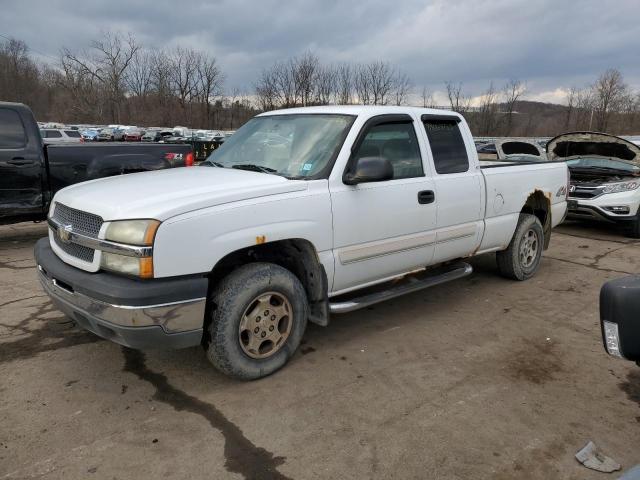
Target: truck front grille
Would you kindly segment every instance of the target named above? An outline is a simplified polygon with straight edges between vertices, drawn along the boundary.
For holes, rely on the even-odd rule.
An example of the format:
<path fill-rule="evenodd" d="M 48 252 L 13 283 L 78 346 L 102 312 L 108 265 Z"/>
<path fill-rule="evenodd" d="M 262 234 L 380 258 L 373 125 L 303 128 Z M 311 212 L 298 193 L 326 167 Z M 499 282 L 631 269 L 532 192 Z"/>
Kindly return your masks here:
<path fill-rule="evenodd" d="M 60 203 L 56 203 L 54 208 L 53 219 L 61 225 L 71 225 L 73 232 L 92 237 L 97 239 L 104 220 L 100 216 L 72 208 Z M 92 263 L 94 258 L 94 249 L 73 243 L 66 243 L 60 240 L 56 232 L 53 232 L 54 239 L 57 246 L 67 254 L 85 262 Z"/>
<path fill-rule="evenodd" d="M 94 249 L 73 243 L 65 243 L 60 240 L 55 231 L 54 233 L 54 240 L 57 246 L 67 254 L 80 260 L 84 261 L 88 263 L 92 263 L 94 258 Z"/>

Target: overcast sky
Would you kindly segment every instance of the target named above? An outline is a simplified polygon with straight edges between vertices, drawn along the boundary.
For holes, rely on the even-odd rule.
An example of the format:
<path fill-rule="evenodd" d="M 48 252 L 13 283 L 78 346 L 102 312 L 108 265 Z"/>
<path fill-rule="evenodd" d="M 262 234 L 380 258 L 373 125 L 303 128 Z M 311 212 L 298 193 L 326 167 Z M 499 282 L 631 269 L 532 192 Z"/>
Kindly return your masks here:
<path fill-rule="evenodd" d="M 181 45 L 206 50 L 216 55 L 226 76 L 225 88 L 230 91 L 234 86 L 250 94 L 259 71 L 277 61 L 312 50 L 325 62 L 387 60 L 409 75 L 417 92 L 425 85 L 432 91 L 442 91 L 445 80 L 462 81 L 467 94 L 479 95 L 492 79 L 498 86 L 510 78 L 526 80 L 529 99 L 561 102 L 564 88 L 589 84 L 604 70 L 611 67 L 619 68 L 630 85 L 640 89 L 640 3 L 636 0 L 597 1 L 503 0 L 360 0 L 356 2 L 332 0 L 173 0 L 119 0 L 75 2 L 59 0 L 0 0 L 0 34 L 24 40 L 35 53 L 57 57 L 61 48 L 82 49 L 105 30 L 131 32 L 146 46 L 161 48 Z"/>

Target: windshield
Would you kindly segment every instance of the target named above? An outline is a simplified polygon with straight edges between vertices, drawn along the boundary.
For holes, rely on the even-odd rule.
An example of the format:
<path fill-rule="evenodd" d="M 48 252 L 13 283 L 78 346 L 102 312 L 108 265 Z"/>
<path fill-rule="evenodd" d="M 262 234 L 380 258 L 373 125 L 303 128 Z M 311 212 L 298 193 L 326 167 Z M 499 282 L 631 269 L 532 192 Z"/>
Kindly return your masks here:
<path fill-rule="evenodd" d="M 292 114 L 256 117 L 248 122 L 208 157 L 202 165 L 230 168 L 243 168 L 297 178 L 311 178 L 323 173 L 338 151 L 355 117 L 348 115 L 326 114 Z"/>
<path fill-rule="evenodd" d="M 614 169 L 623 171 L 633 175 L 640 175 L 640 167 L 624 161 L 615 160 L 599 157 L 585 157 L 583 158 L 571 159 L 566 162 L 569 168 L 600 169 Z"/>

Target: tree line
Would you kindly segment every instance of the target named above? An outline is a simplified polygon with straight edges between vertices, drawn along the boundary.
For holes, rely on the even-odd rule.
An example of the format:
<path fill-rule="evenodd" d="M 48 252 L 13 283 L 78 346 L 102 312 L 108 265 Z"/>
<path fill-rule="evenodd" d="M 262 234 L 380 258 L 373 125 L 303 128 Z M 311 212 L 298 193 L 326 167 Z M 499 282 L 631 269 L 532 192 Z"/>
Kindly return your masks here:
<path fill-rule="evenodd" d="M 375 105 L 402 105 L 408 103 L 411 86 L 408 76 L 386 61 L 374 61 L 367 63 L 327 65 L 321 63 L 319 58 L 313 52 L 308 52 L 300 57 L 294 57 L 284 61 L 277 62 L 269 68 L 263 69 L 255 85 L 256 100 L 260 109 L 268 110 L 301 106 L 337 104 L 343 105 L 352 104 Z"/>
<path fill-rule="evenodd" d="M 54 63 L 37 61 L 23 41 L 12 39 L 0 44 L 0 100 L 25 102 L 33 109 L 38 119 L 63 121 L 67 123 L 124 124 L 171 126 L 180 124 L 195 128 L 220 129 L 235 129 L 261 111 L 299 106 L 339 104 L 390 105 L 410 105 L 448 108 L 464 115 L 476 136 L 551 136 L 571 130 L 594 130 L 619 134 L 640 134 L 640 93 L 630 88 L 616 68 L 605 71 L 592 84 L 568 89 L 564 105 L 528 101 L 525 81 L 514 78 L 499 86 L 493 82 L 478 96 L 469 95 L 461 82 L 445 81 L 439 93 L 424 87 L 416 88 L 406 73 L 386 61 L 326 64 L 312 51 L 277 62 L 259 72 L 250 93 L 224 89 L 225 74 L 216 58 L 207 52 L 178 46 L 170 49 L 153 49 L 140 44 L 132 34 L 106 32 L 82 49 L 63 48 Z"/>
<path fill-rule="evenodd" d="M 12 39 L 0 44 L 0 99 L 26 103 L 32 108 L 38 119 L 53 120 L 69 123 L 122 124 L 169 126 L 182 125 L 208 129 L 235 129 L 257 113 L 248 96 L 235 89 L 230 93 L 223 95 L 224 74 L 215 57 L 206 52 L 180 46 L 165 50 L 152 49 L 142 46 L 133 35 L 108 32 L 85 48 L 77 50 L 63 48 L 57 61 L 53 64 L 36 61 L 23 41 Z"/>

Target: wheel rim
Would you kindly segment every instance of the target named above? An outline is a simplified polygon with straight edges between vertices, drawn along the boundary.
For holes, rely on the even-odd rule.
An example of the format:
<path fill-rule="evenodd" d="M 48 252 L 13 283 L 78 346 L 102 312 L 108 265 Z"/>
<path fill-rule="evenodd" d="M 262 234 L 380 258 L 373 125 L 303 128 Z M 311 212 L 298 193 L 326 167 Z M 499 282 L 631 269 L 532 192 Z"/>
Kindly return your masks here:
<path fill-rule="evenodd" d="M 539 248 L 539 240 L 537 232 L 530 228 L 525 234 L 520 244 L 519 254 L 521 266 L 525 268 L 529 268 L 535 263 Z"/>
<path fill-rule="evenodd" d="M 277 353 L 283 347 L 291 332 L 293 311 L 291 304 L 285 296 L 276 292 L 266 292 L 253 299 L 245 310 L 239 325 L 239 343 L 244 352 L 252 358 L 264 359 Z"/>

